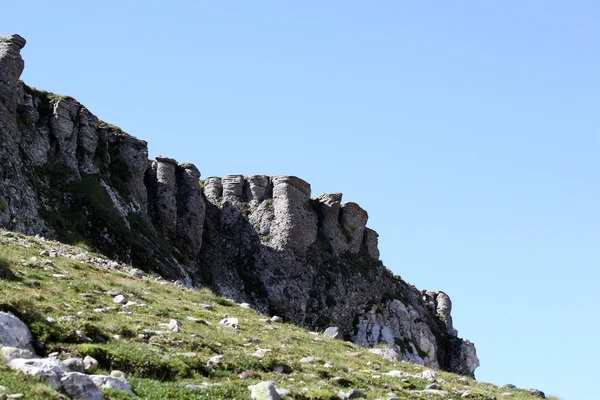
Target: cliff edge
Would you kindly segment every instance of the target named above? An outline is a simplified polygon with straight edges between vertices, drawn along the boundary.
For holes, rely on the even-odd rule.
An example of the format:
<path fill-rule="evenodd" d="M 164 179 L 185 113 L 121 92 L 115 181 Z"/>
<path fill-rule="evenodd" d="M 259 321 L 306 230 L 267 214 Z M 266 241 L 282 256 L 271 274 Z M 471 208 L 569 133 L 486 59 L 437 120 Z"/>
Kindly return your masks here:
<path fill-rule="evenodd" d="M 250 303 L 257 310 L 315 329 L 338 326 L 341 337 L 366 346 L 392 360 L 403 360 L 471 376 L 479 364 L 473 343 L 458 337 L 452 323 L 450 298 L 443 292 L 420 291 L 392 274 L 380 261 L 376 232 L 366 227 L 369 214 L 355 203 L 342 203 L 342 193 L 326 193 L 312 199 L 310 184 L 294 176 L 231 175 L 200 180 L 200 171 L 193 165 L 165 157 L 148 160 L 148 144 L 99 119 L 74 99 L 34 89 L 18 80 L 25 65 L 19 53 L 26 41 L 18 35 L 0 36 L 0 226 L 16 231 L 56 238 L 66 242 L 84 244 L 106 255 L 181 282 L 187 286 L 208 286 L 237 301 Z"/>

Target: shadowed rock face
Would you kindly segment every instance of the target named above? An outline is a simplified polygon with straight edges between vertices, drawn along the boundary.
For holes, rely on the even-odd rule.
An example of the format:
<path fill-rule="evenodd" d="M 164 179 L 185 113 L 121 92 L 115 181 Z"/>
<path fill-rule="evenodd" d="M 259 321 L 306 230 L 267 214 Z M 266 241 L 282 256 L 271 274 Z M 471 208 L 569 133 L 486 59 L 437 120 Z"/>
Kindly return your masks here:
<path fill-rule="evenodd" d="M 474 345 L 458 337 L 452 323 L 450 298 L 443 292 L 421 292 L 387 270 L 379 260 L 378 233 L 366 227 L 369 214 L 355 203 L 342 203 L 342 193 L 326 193 L 312 200 L 310 184 L 295 176 L 235 175 L 207 178 L 201 190 L 199 170 L 193 165 L 162 156 L 148 161 L 147 143 L 101 121 L 76 100 L 34 90 L 18 80 L 24 65 L 19 52 L 26 42 L 17 35 L 0 37 L 0 225 L 18 231 L 57 237 L 65 241 L 84 241 L 104 254 L 147 270 L 153 270 L 188 286 L 206 285 L 237 301 L 250 303 L 259 310 L 314 329 L 336 326 L 344 337 L 366 346 L 387 345 L 386 356 L 471 375 L 478 364 Z"/>

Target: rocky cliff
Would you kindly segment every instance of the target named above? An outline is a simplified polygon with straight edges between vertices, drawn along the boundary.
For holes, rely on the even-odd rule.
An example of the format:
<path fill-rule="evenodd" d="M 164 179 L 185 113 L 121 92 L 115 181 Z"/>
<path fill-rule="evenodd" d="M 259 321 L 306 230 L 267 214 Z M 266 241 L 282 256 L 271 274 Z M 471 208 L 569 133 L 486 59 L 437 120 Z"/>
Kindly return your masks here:
<path fill-rule="evenodd" d="M 233 175 L 200 179 L 200 171 L 193 165 L 162 156 L 149 161 L 146 143 L 99 119 L 74 99 L 34 89 L 18 80 L 25 65 L 19 53 L 26 41 L 18 35 L 0 36 L 0 226 L 25 233 L 54 237 L 66 242 L 84 244 L 106 255 L 179 281 L 188 286 L 207 286 L 239 302 L 248 302 L 258 310 L 316 329 L 337 326 L 344 338 L 366 346 L 390 359 L 401 359 L 470 376 L 479 364 L 473 344 L 458 337 L 452 323 L 450 298 L 443 292 L 419 291 L 385 268 L 379 259 L 376 232 L 366 227 L 368 213 L 355 203 L 342 203 L 342 193 L 327 193 L 312 199 L 310 184 L 294 176 Z"/>

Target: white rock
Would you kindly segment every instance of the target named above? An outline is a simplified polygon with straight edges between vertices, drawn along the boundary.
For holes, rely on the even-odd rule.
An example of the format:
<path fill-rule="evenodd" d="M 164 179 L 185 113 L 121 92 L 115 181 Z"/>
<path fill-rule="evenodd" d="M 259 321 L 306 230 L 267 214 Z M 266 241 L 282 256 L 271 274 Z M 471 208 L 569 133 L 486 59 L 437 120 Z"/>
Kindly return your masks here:
<path fill-rule="evenodd" d="M 437 374 L 435 371 L 431 370 L 426 370 L 421 373 L 421 377 L 430 381 L 434 381 L 437 375 Z"/>
<path fill-rule="evenodd" d="M 142 278 L 143 276 L 143 271 L 140 270 L 136 268 L 132 268 L 129 272 L 129 276 L 130 275 L 136 278 Z"/>
<path fill-rule="evenodd" d="M 0 349 L 0 353 L 6 362 L 8 362 L 14 359 L 20 358 L 29 359 L 37 358 L 37 356 L 29 350 L 12 347 L 5 346 Z"/>
<path fill-rule="evenodd" d="M 18 348 L 28 350 L 34 354 L 34 350 L 31 343 L 33 339 L 28 327 L 18 318 L 10 312 L 4 312 L 0 311 L 0 345 Z"/>
<path fill-rule="evenodd" d="M 329 327 L 324 331 L 323 335 L 331 339 L 336 339 L 343 340 L 343 336 L 339 328 L 337 327 Z"/>
<path fill-rule="evenodd" d="M 273 316 L 271 319 L 272 322 L 274 322 L 278 323 L 283 322 L 283 318 L 278 316 Z"/>
<path fill-rule="evenodd" d="M 405 375 L 402 371 L 397 370 L 393 370 L 383 374 L 385 375 L 393 377 L 401 377 Z"/>
<path fill-rule="evenodd" d="M 61 379 L 67 372 L 62 362 L 56 359 L 49 358 L 47 359 L 23 359 L 19 358 L 10 361 L 7 365 L 11 368 L 22 372 L 26 374 L 42 378 L 48 381 L 53 387 L 58 388 L 61 386 Z"/>
<path fill-rule="evenodd" d="M 64 391 L 74 399 L 93 400 L 103 400 L 104 398 L 103 392 L 97 387 L 92 379 L 87 375 L 77 372 L 70 372 L 65 374 L 61 381 Z"/>
<path fill-rule="evenodd" d="M 176 319 L 171 319 L 167 327 L 169 331 L 173 332 L 177 332 L 176 333 L 180 331 L 181 325 Z"/>
<path fill-rule="evenodd" d="M 225 318 L 220 321 L 219 324 L 223 326 L 228 327 L 235 328 L 235 329 L 239 328 L 239 322 L 238 318 L 228 317 L 230 318 Z"/>
<path fill-rule="evenodd" d="M 207 366 L 215 366 L 221 363 L 222 361 L 225 357 L 222 355 L 218 355 L 210 358 L 207 363 Z"/>
<path fill-rule="evenodd" d="M 113 299 L 113 303 L 118 304 L 125 304 L 128 302 L 124 295 L 121 294 L 116 296 Z"/>
<path fill-rule="evenodd" d="M 314 364 L 315 362 L 315 361 L 314 357 L 305 357 L 299 360 L 301 361 L 299 362 L 303 363 L 307 363 Z"/>
<path fill-rule="evenodd" d="M 241 308 L 250 309 L 251 307 L 252 306 L 248 303 L 241 303 L 239 304 Z"/>
<path fill-rule="evenodd" d="M 251 391 L 251 398 L 254 400 L 280 400 L 281 398 L 277 391 L 275 387 L 275 383 L 271 381 L 264 381 L 257 384 L 258 385 L 248 386 Z"/>
<path fill-rule="evenodd" d="M 135 396 L 131 388 L 130 383 L 120 378 L 110 376 L 102 375 L 90 375 L 90 377 L 96 386 L 102 389 L 111 389 L 124 391 L 130 394 Z"/>
<path fill-rule="evenodd" d="M 112 377 L 126 381 L 127 381 L 127 375 L 125 372 L 118 370 L 113 370 L 112 372 L 111 370 L 110 376 Z"/>
<path fill-rule="evenodd" d="M 92 357 L 90 356 L 86 356 L 83 360 L 84 368 L 86 372 L 94 372 L 98 367 L 98 361 Z"/>

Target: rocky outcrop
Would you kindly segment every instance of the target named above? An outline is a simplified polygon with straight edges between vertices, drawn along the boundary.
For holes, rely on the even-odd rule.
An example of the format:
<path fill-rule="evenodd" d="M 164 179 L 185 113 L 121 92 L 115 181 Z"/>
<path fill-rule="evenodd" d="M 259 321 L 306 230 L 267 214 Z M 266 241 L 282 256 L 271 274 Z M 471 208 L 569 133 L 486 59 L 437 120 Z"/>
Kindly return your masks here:
<path fill-rule="evenodd" d="M 102 253 L 145 270 L 151 270 L 189 286 L 208 285 L 224 296 L 246 303 L 259 310 L 311 328 L 337 327 L 337 336 L 368 346 L 387 345 L 384 356 L 391 359 L 401 359 L 471 375 L 478 364 L 473 344 L 458 337 L 452 323 L 450 298 L 443 292 L 421 292 L 387 270 L 379 260 L 378 233 L 367 227 L 368 213 L 355 203 L 342 201 L 342 193 L 326 193 L 312 199 L 310 184 L 295 176 L 235 175 L 208 178 L 202 183 L 200 171 L 193 165 L 162 156 L 148 161 L 148 144 L 99 119 L 74 99 L 33 89 L 18 80 L 23 68 L 20 50 L 26 43 L 21 37 L 14 35 L 0 38 L 0 225 L 18 231 L 85 243 Z"/>

